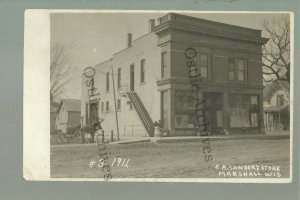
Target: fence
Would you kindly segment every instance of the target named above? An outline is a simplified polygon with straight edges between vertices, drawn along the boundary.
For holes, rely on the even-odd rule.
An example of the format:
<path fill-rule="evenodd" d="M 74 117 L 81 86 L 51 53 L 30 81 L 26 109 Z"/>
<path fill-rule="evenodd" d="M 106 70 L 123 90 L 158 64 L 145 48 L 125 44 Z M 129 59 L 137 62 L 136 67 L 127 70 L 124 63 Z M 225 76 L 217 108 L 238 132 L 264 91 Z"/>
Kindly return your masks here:
<path fill-rule="evenodd" d="M 123 136 L 147 136 L 147 132 L 144 127 L 143 125 L 124 125 Z"/>

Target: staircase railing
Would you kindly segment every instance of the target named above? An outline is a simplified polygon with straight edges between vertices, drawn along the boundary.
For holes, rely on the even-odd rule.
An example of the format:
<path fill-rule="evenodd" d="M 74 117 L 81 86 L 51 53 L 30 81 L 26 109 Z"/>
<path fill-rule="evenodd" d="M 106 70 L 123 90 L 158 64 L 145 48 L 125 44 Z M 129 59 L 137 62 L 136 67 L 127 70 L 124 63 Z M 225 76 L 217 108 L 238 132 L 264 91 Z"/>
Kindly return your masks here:
<path fill-rule="evenodd" d="M 146 130 L 149 136 L 152 137 L 154 134 L 154 125 L 152 120 L 146 109 L 143 104 L 141 100 L 136 93 L 137 92 L 132 91 L 128 91 L 128 96 L 134 107 Z"/>

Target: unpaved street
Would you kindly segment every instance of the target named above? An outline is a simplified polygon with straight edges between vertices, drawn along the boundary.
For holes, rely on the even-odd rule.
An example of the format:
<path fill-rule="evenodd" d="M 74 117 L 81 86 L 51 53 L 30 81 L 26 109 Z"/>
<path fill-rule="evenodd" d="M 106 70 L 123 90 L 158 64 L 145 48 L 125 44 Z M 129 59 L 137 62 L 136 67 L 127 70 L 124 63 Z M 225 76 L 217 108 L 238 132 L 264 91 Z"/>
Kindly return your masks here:
<path fill-rule="evenodd" d="M 209 162 L 204 162 L 204 155 L 202 151 L 203 145 L 200 141 L 194 142 L 154 143 L 147 142 L 132 144 L 121 144 L 107 145 L 109 160 L 111 164 L 114 159 L 121 158 L 126 160 L 129 158 L 128 167 L 122 167 L 122 162 L 117 166 L 117 161 L 111 168 L 113 178 L 208 178 L 219 178 L 218 171 L 214 169 L 216 165 L 253 165 L 251 164 L 263 165 L 280 166 L 280 171 L 281 177 L 288 177 L 289 173 L 289 139 L 281 139 L 277 140 L 225 140 L 211 141 L 211 145 L 213 161 Z M 102 178 L 104 173 L 97 165 L 99 159 L 98 154 L 97 145 L 78 145 L 74 146 L 62 145 L 51 146 L 51 178 Z M 90 161 L 95 161 L 96 165 L 90 166 Z"/>

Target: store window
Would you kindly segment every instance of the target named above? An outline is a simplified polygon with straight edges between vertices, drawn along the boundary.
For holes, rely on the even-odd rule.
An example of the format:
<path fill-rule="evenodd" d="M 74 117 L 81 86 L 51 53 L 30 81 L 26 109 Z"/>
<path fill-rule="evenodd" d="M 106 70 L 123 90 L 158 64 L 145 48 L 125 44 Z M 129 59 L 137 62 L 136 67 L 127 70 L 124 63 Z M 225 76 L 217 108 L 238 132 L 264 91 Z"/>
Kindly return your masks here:
<path fill-rule="evenodd" d="M 188 91 L 181 91 L 179 90 L 175 92 L 175 128 L 194 128 L 195 112 L 194 102 L 194 98 L 192 92 Z"/>
<path fill-rule="evenodd" d="M 258 125 L 258 111 L 259 113 L 258 104 L 258 96 L 254 95 L 231 94 L 229 97 L 230 111 L 230 127 L 233 128 L 238 128 L 257 127 Z"/>
<path fill-rule="evenodd" d="M 187 105 L 185 106 L 190 109 L 190 108 L 194 108 L 194 98 L 191 96 L 186 96 L 185 99 Z"/>

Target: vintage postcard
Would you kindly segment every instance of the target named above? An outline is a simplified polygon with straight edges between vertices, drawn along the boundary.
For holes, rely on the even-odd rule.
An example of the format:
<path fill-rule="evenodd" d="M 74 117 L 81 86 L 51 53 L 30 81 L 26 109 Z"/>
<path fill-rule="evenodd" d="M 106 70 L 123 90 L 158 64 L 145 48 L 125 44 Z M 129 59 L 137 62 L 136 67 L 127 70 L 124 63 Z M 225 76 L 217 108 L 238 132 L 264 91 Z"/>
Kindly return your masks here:
<path fill-rule="evenodd" d="M 112 181 L 195 182 L 226 182 L 283 183 L 291 182 L 292 173 L 293 109 L 293 36 L 294 29 L 293 12 L 214 12 L 188 11 L 62 10 L 25 10 L 24 61 L 24 178 L 28 180 Z"/>

